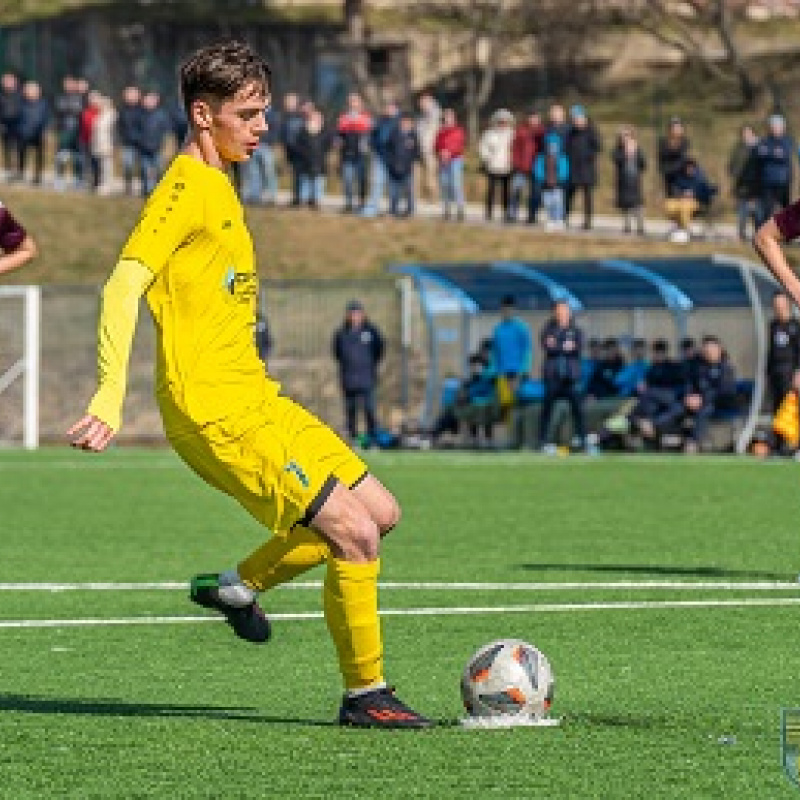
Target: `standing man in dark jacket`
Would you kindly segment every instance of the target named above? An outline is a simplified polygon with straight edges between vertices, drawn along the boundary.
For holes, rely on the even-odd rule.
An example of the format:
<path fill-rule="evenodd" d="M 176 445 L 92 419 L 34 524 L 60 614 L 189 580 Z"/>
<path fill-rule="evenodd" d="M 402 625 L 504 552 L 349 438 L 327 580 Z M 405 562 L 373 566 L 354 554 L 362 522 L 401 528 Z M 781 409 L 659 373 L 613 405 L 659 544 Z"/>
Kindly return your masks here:
<path fill-rule="evenodd" d="M 56 138 L 55 169 L 55 182 L 57 190 L 64 190 L 66 186 L 64 175 L 67 171 L 71 172 L 72 181 L 75 188 L 83 182 L 84 166 L 79 140 L 80 119 L 84 108 L 84 95 L 80 92 L 77 79 L 68 74 L 63 80 L 63 89 L 56 97 L 54 103 Z"/>
<path fill-rule="evenodd" d="M 370 145 L 372 152 L 370 179 L 370 199 L 362 210 L 362 215 L 373 217 L 381 213 L 381 207 L 388 177 L 387 159 L 389 146 L 394 137 L 399 126 L 399 109 L 396 103 L 390 100 L 385 104 L 383 114 L 378 117 L 371 131 L 370 138 Z"/>
<path fill-rule="evenodd" d="M 759 226 L 762 216 L 760 208 L 761 183 L 760 168 L 756 153 L 758 138 L 752 126 L 744 125 L 741 130 L 739 139 L 731 152 L 728 163 L 728 172 L 737 206 L 738 235 L 741 241 L 748 241 L 747 223 L 751 220 L 755 230 Z"/>
<path fill-rule="evenodd" d="M 4 162 L 4 168 L 8 177 L 13 178 L 17 176 L 19 131 L 22 101 L 18 78 L 14 73 L 5 72 L 0 80 L 0 126 L 2 130 L 2 138 Z"/>
<path fill-rule="evenodd" d="M 756 147 L 756 155 L 760 163 L 762 220 L 769 219 L 778 210 L 789 206 L 793 171 L 792 167 L 794 148 L 794 142 L 786 132 L 786 122 L 780 114 L 773 114 L 768 120 L 768 134 L 760 140 Z"/>
<path fill-rule="evenodd" d="M 583 445 L 585 438 L 585 427 L 582 398 L 579 387 L 581 379 L 581 356 L 583 344 L 583 335 L 581 330 L 574 324 L 570 307 L 567 301 L 558 299 L 553 308 L 553 316 L 541 332 L 540 342 L 544 356 L 542 375 L 545 391 L 540 420 L 539 437 L 539 446 L 545 448 L 552 443 L 548 442 L 550 422 L 554 405 L 557 399 L 565 399 L 569 403 L 573 421 L 573 432 Z"/>
<path fill-rule="evenodd" d="M 301 171 L 300 155 L 297 148 L 298 139 L 305 126 L 305 116 L 300 108 L 297 94 L 290 92 L 285 95 L 284 100 L 281 124 L 281 140 L 284 150 L 285 158 L 289 166 L 292 177 L 291 190 L 292 194 L 291 205 L 295 207 L 300 206 L 300 189 Z"/>
<path fill-rule="evenodd" d="M 641 235 L 645 233 L 643 208 L 644 202 L 644 195 L 642 183 L 642 177 L 647 167 L 646 158 L 636 138 L 634 130 L 628 126 L 620 131 L 619 137 L 611 156 L 615 171 L 615 205 L 622 212 L 624 219 L 624 233 L 630 233 L 632 229 L 632 219 L 637 225 L 637 232 Z"/>
<path fill-rule="evenodd" d="M 300 177 L 300 200 L 302 204 L 307 204 L 313 208 L 319 208 L 324 196 L 327 167 L 327 157 L 331 144 L 331 137 L 329 131 L 325 128 L 323 114 L 314 108 L 309 113 L 305 125 L 298 135 L 296 145 L 298 169 Z"/>
<path fill-rule="evenodd" d="M 123 90 L 122 103 L 118 111 L 117 130 L 117 138 L 120 148 L 121 162 L 123 173 L 125 195 L 133 195 L 133 178 L 137 171 L 143 112 L 141 105 L 141 92 L 137 86 L 128 86 Z"/>
<path fill-rule="evenodd" d="M 791 302 L 787 294 L 781 291 L 773 296 L 773 316 L 769 326 L 769 345 L 766 370 L 770 389 L 773 409 L 777 411 L 786 395 L 793 387 L 793 374 L 800 366 L 800 323 L 793 317 Z"/>
<path fill-rule="evenodd" d="M 387 169 L 389 181 L 390 211 L 392 215 L 398 217 L 403 216 L 408 217 L 414 215 L 414 174 L 416 162 L 421 162 L 422 156 L 420 144 L 414 118 L 409 114 L 402 114 L 399 126 L 389 144 L 387 150 Z M 406 205 L 401 212 L 401 201 Z"/>
<path fill-rule="evenodd" d="M 358 433 L 357 419 L 359 406 L 363 407 L 370 442 L 374 442 L 377 430 L 376 410 L 377 369 L 384 353 L 384 340 L 379 330 L 367 318 L 361 301 L 354 300 L 347 304 L 344 324 L 336 331 L 332 342 L 333 355 L 339 366 L 340 383 L 344 398 L 347 430 L 351 441 L 355 441 Z"/>
<path fill-rule="evenodd" d="M 162 165 L 161 161 L 162 151 L 167 133 L 171 127 L 169 116 L 162 107 L 160 101 L 160 95 L 153 90 L 145 94 L 142 100 L 142 112 L 139 142 L 139 155 L 142 189 L 142 196 L 147 197 L 153 190 L 160 176 Z"/>
<path fill-rule="evenodd" d="M 568 222 L 575 196 L 579 190 L 583 193 L 584 230 L 590 230 L 593 207 L 593 193 L 597 180 L 597 157 L 602 148 L 600 138 L 595 127 L 588 118 L 585 109 L 579 105 L 575 105 L 570 112 L 572 123 L 567 135 L 566 152 L 570 166 L 570 172 L 565 205 L 565 218 Z"/>
<path fill-rule="evenodd" d="M 28 150 L 32 150 L 34 155 L 34 165 L 33 184 L 41 184 L 44 158 L 44 135 L 50 119 L 50 112 L 48 103 L 42 96 L 40 84 L 30 80 L 23 86 L 23 96 L 18 131 L 18 173 L 20 178 L 24 178 Z"/>
<path fill-rule="evenodd" d="M 689 156 L 690 144 L 682 120 L 678 117 L 672 117 L 668 125 L 666 135 L 660 138 L 658 144 L 658 167 L 663 179 L 665 199 L 679 197 L 679 191 L 675 186 L 675 182 L 684 172 L 685 163 Z"/>

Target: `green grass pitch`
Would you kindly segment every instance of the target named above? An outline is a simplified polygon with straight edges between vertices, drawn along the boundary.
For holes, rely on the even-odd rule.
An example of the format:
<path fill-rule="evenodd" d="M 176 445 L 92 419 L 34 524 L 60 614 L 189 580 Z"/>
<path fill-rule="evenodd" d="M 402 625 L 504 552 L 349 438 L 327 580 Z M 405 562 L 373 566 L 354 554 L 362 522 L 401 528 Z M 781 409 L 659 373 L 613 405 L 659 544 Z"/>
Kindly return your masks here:
<path fill-rule="evenodd" d="M 236 504 L 206 487 L 166 451 L 117 450 L 100 457 L 49 448 L 36 453 L 0 451 L 0 798 L 94 797 L 595 798 L 775 798 L 797 796 L 779 767 L 780 708 L 800 705 L 798 638 L 800 547 L 796 522 L 800 482 L 797 464 L 709 458 L 555 459 L 506 455 L 378 454 L 369 458 L 376 473 L 396 492 L 404 508 L 404 521 L 384 544 L 381 607 L 401 613 L 383 617 L 387 676 L 404 699 L 443 723 L 423 733 L 342 730 L 332 724 L 341 692 L 333 651 L 321 618 L 277 620 L 273 641 L 262 648 L 239 642 L 219 622 L 147 622 L 153 618 L 199 616 L 181 588 L 44 590 L 44 583 L 168 583 L 185 581 L 195 572 L 228 567 L 262 539 L 262 531 Z M 467 659 L 481 644 L 502 636 L 527 639 L 545 651 L 558 677 L 553 713 L 564 721 L 554 730 L 462 731 L 458 678 Z M 320 611 L 319 570 L 297 587 L 275 590 L 263 602 L 276 615 Z M 16 621 L 119 620 L 115 625 L 12 626 Z M 478 614 L 419 613 L 438 608 L 482 609 Z"/>

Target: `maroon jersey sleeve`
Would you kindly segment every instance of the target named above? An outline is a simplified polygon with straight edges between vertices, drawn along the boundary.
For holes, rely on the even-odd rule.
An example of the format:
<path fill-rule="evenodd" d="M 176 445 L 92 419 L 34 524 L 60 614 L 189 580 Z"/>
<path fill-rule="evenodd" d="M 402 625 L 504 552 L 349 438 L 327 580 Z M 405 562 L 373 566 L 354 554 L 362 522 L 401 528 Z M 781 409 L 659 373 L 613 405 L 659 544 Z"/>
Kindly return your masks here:
<path fill-rule="evenodd" d="M 5 252 L 14 251 L 21 245 L 27 235 L 25 229 L 21 226 L 4 206 L 0 205 L 0 249 Z"/>
<path fill-rule="evenodd" d="M 774 217 L 775 222 L 784 240 L 791 241 L 800 237 L 800 201 L 797 201 L 779 212 Z"/>

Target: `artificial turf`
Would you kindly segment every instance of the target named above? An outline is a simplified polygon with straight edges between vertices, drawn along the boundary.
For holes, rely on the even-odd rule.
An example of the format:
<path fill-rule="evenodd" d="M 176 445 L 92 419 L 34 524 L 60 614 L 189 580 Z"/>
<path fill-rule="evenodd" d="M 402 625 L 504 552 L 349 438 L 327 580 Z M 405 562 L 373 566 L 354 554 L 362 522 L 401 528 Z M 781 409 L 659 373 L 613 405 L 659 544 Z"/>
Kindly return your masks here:
<path fill-rule="evenodd" d="M 561 459 L 498 455 L 380 454 L 370 457 L 374 470 L 401 498 L 405 519 L 384 545 L 381 607 L 411 614 L 384 617 L 387 676 L 404 700 L 442 722 L 436 730 L 419 733 L 342 730 L 332 724 L 341 690 L 333 652 L 322 619 L 277 619 L 274 640 L 262 648 L 240 643 L 223 624 L 198 622 L 16 628 L 0 626 L 0 797 L 309 797 L 774 798 L 796 794 L 779 767 L 779 709 L 800 704 L 797 605 L 589 608 L 589 603 L 714 601 L 773 602 L 800 599 L 800 588 L 764 589 L 765 582 L 794 582 L 800 563 L 795 526 L 798 477 L 796 464 L 708 458 Z M 229 500 L 209 490 L 166 451 L 117 450 L 99 457 L 53 449 L 31 453 L 0 451 L 0 582 L 9 583 L 176 582 L 196 572 L 230 566 L 260 540 L 263 531 Z M 458 680 L 465 661 L 480 645 L 500 637 L 526 638 L 546 652 L 556 672 L 555 730 L 462 731 Z M 23 620 L 135 619 L 199 615 L 180 588 L 41 591 L 32 589 L 0 590 L 0 625 Z M 263 603 L 279 615 L 320 611 L 319 570 L 298 588 L 276 590 Z M 485 609 L 480 614 L 419 613 L 416 609 Z M 700 581 L 716 584 L 700 590 L 669 585 Z M 723 588 L 720 584 L 756 584 L 763 588 Z"/>

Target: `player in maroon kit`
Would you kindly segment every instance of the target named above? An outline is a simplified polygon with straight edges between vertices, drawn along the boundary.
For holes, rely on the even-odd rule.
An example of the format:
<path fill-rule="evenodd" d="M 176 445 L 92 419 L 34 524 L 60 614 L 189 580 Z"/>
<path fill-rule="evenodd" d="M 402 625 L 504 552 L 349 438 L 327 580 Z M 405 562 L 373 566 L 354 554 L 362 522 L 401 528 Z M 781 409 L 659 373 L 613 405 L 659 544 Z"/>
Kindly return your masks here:
<path fill-rule="evenodd" d="M 0 275 L 7 273 L 24 265 L 37 255 L 37 247 L 33 239 L 13 216 L 4 205 L 0 202 L 0 249 L 2 253 L 0 257 Z"/>
<path fill-rule="evenodd" d="M 759 228 L 754 239 L 754 246 L 762 260 L 798 306 L 800 306 L 800 279 L 789 264 L 781 247 L 782 243 L 791 241 L 800 238 L 800 201 L 796 201 L 776 214 Z"/>

